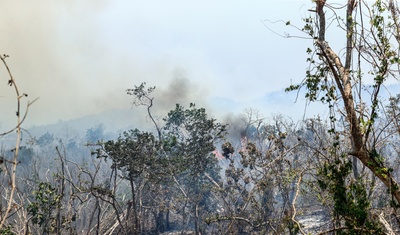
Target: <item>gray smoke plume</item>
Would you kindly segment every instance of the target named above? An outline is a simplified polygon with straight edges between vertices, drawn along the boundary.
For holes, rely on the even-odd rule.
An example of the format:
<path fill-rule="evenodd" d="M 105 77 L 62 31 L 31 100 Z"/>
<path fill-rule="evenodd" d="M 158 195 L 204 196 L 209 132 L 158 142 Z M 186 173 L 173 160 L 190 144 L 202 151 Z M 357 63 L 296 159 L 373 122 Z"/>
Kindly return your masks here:
<path fill-rule="evenodd" d="M 185 107 L 188 107 L 190 103 L 195 103 L 197 107 L 205 107 L 206 103 L 205 97 L 207 96 L 207 91 L 199 85 L 194 83 L 189 80 L 187 73 L 183 68 L 177 68 L 172 71 L 172 77 L 167 87 L 157 87 L 155 94 L 155 108 L 159 111 L 165 113 L 175 108 L 175 104 L 179 104 Z"/>
<path fill-rule="evenodd" d="M 104 35 L 112 35 L 108 30 L 113 30 L 109 25 L 102 25 L 105 21 L 103 12 L 111 2 L 105 0 L 79 1 L 75 0 L 71 1 L 62 0 L 58 1 L 42 0 L 31 2 L 18 2 L 10 0 L 0 1 L 0 13 L 3 17 L 0 26 L 2 34 L 0 38 L 0 54 L 7 54 L 11 56 L 7 61 L 21 93 L 25 92 L 29 96 L 21 102 L 24 109 L 28 100 L 41 97 L 30 109 L 28 117 L 24 126 L 41 125 L 78 118 L 87 115 L 91 115 L 113 109 L 129 109 L 131 98 L 125 94 L 125 90 L 144 81 L 153 86 L 157 86 L 154 111 L 159 115 L 163 116 L 178 103 L 187 107 L 191 101 L 200 106 L 204 106 L 206 92 L 196 84 L 189 82 L 188 73 L 183 69 L 174 69 L 177 65 L 166 60 L 153 61 L 145 60 L 133 48 L 117 50 Z M 0 131 L 16 125 L 16 109 L 15 94 L 12 87 L 7 86 L 8 76 L 4 68 L 0 65 Z M 123 46 L 130 38 L 122 38 Z M 138 111 L 137 116 L 142 115 Z"/>

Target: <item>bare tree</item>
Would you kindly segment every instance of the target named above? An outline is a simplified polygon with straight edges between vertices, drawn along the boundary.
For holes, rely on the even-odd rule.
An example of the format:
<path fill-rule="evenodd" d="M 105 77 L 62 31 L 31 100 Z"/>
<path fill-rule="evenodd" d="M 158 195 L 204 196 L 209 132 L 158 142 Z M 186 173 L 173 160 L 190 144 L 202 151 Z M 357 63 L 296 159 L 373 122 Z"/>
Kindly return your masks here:
<path fill-rule="evenodd" d="M 6 69 L 9 76 L 8 85 L 14 87 L 16 98 L 17 107 L 16 109 L 17 123 L 15 127 L 10 129 L 10 130 L 0 134 L 0 136 L 4 136 L 16 131 L 16 141 L 14 151 L 13 149 L 14 154 L 12 159 L 6 159 L 3 157 L 1 157 L 2 163 L 7 164 L 11 164 L 11 168 L 6 168 L 5 174 L 8 175 L 3 177 L 7 178 L 8 176 L 9 180 L 8 185 L 10 186 L 8 191 L 2 191 L 6 193 L 4 195 L 2 192 L 2 198 L 6 201 L 6 205 L 5 210 L 2 209 L 0 213 L 0 229 L 2 229 L 6 223 L 11 211 L 16 208 L 18 208 L 23 205 L 17 205 L 15 208 L 16 202 L 14 199 L 16 188 L 17 166 L 19 162 L 18 159 L 20 147 L 21 139 L 21 126 L 27 116 L 29 108 L 37 99 L 37 98 L 32 101 L 27 103 L 24 115 L 21 115 L 22 110 L 21 107 L 21 99 L 28 96 L 25 92 L 21 94 L 19 90 L 15 80 L 6 62 L 6 60 L 9 56 L 5 54 L 0 56 L 1 61 Z"/>

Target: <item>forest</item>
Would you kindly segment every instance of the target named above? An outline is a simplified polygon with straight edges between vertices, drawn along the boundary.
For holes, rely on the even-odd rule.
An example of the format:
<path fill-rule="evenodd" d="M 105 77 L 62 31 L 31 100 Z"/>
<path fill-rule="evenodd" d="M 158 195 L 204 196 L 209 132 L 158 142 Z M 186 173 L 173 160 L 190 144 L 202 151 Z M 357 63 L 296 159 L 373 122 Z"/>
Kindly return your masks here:
<path fill-rule="evenodd" d="M 259 110 L 247 108 L 236 121 L 223 122 L 214 118 L 203 108 L 190 101 L 185 104 L 179 104 L 161 117 L 154 115 L 156 84 L 140 83 L 125 90 L 133 108 L 145 110 L 152 129 L 143 129 L 139 126 L 114 135 L 106 135 L 104 125 L 95 125 L 85 131 L 85 135 L 71 138 L 58 136 L 50 132 L 34 137 L 24 127 L 24 121 L 29 118 L 29 111 L 40 101 L 19 90 L 18 78 L 14 78 L 12 71 L 19 68 L 9 68 L 6 53 L 0 56 L 4 69 L 9 77 L 0 79 L 15 92 L 15 116 L 17 125 L 0 134 L 0 234 L 133 234 L 291 234 L 385 234 L 392 235 L 400 233 L 400 161 L 400 94 L 388 94 L 388 85 L 397 84 L 400 68 L 400 9 L 394 0 L 380 1 L 349 0 L 344 4 L 335 4 L 325 0 L 313 0 L 314 6 L 303 20 L 303 26 L 292 25 L 290 21 L 282 22 L 282 26 L 297 30 L 300 36 L 288 35 L 284 36 L 308 40 L 310 46 L 304 49 L 304 58 L 308 64 L 302 83 L 290 85 L 284 92 L 296 92 L 311 102 L 322 104 L 328 114 L 326 119 L 318 116 L 297 121 L 281 115 L 265 116 Z M 12 147 L 6 144 L 12 139 Z"/>

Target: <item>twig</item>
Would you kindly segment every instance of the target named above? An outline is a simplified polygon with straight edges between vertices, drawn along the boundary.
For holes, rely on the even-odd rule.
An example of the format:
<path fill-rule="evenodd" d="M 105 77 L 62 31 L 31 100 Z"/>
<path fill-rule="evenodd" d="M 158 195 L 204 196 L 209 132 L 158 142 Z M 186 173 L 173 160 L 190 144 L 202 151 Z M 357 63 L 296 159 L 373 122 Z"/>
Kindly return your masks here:
<path fill-rule="evenodd" d="M 34 101 L 28 102 L 24 115 L 21 120 L 15 127 L 10 130 L 0 134 L 0 137 L 7 135 L 11 133 L 17 129 L 21 127 L 21 126 L 25 120 L 28 114 L 29 107 L 40 98 L 38 97 L 33 100 Z"/>

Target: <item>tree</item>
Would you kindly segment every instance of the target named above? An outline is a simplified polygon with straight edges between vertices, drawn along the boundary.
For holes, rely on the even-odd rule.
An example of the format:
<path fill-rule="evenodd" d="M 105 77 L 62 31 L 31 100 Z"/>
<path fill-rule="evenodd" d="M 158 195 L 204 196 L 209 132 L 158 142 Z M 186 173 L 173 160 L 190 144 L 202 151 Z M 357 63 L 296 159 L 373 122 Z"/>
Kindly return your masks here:
<path fill-rule="evenodd" d="M 104 130 L 105 128 L 103 124 L 99 124 L 91 128 L 86 131 L 86 140 L 90 143 L 95 143 L 98 141 L 102 140 L 104 137 Z"/>
<path fill-rule="evenodd" d="M 381 159 L 374 155 L 376 148 L 374 137 L 376 130 L 374 124 L 378 117 L 380 105 L 380 93 L 385 81 L 394 76 L 394 69 L 400 60 L 394 43 L 399 43 L 393 40 L 392 36 L 397 39 L 399 35 L 397 26 L 399 22 L 397 17 L 398 7 L 390 0 L 387 6 L 379 0 L 370 8 L 367 2 L 362 1 L 348 0 L 344 20 L 336 15 L 334 19 L 345 32 L 343 36 L 346 46 L 344 52 L 340 54 L 334 51 L 326 39 L 327 23 L 326 10 L 339 14 L 324 0 L 317 0 L 315 11 L 315 18 L 310 17 L 305 19 L 306 24 L 303 29 L 314 41 L 314 49 L 308 48 L 307 51 L 310 56 L 307 60 L 311 65 L 302 84 L 295 86 L 291 86 L 289 90 L 305 86 L 307 90 L 306 97 L 312 101 L 318 100 L 328 105 L 331 112 L 332 132 L 336 131 L 338 117 L 344 116 L 349 130 L 346 134 L 351 140 L 351 149 L 348 150 L 347 155 L 355 157 L 386 185 L 398 203 L 400 200 L 400 190 L 399 185 L 388 168 Z M 372 76 L 373 80 L 372 85 L 368 85 L 366 81 Z M 362 89 L 371 90 L 367 87 L 372 87 L 371 93 L 362 92 Z M 391 17 L 391 8 L 396 13 Z M 370 70 L 364 68 L 370 66 Z M 362 17 L 368 16 L 367 20 Z M 366 103 L 369 99 L 372 102 Z"/>
<path fill-rule="evenodd" d="M 297 234 L 300 227 L 295 221 L 296 215 L 295 206 L 302 174 L 314 172 L 310 162 L 311 157 L 302 146 L 304 142 L 300 141 L 306 135 L 299 131 L 298 126 L 280 116 L 274 117 L 272 123 L 268 123 L 253 110 L 247 110 L 247 117 L 242 119 L 241 123 L 233 122 L 231 130 L 240 134 L 230 133 L 231 138 L 221 146 L 222 153 L 216 152 L 227 165 L 222 172 L 223 176 L 222 182 L 215 182 L 213 192 L 217 197 L 221 208 L 218 212 L 207 218 L 206 222 L 217 225 L 220 231 L 228 231 L 234 234 L 250 233 L 255 234 Z"/>
<path fill-rule="evenodd" d="M 33 191 L 34 198 L 30 204 L 27 207 L 28 214 L 31 215 L 31 220 L 34 225 L 38 225 L 43 228 L 42 234 L 54 233 L 56 231 L 60 229 L 58 223 L 56 223 L 56 219 L 54 211 L 61 206 L 61 199 L 62 195 L 57 194 L 56 189 L 52 187 L 49 183 L 44 182 L 40 182 L 37 190 Z"/>
<path fill-rule="evenodd" d="M 385 2 L 378 0 L 371 5 L 366 1 L 348 0 L 343 8 L 337 7 L 325 0 L 316 0 L 314 9 L 309 10 L 314 14 L 305 19 L 305 25 L 302 29 L 313 41 L 313 48 L 307 49 L 310 66 L 306 73 L 306 77 L 301 84 L 289 87 L 288 91 L 305 87 L 306 91 L 306 97 L 311 101 L 320 101 L 328 106 L 330 113 L 330 128 L 329 132 L 333 138 L 332 147 L 335 152 L 330 156 L 337 162 L 327 167 L 332 170 L 329 174 L 343 172 L 343 182 L 336 182 L 350 188 L 348 171 L 349 163 L 352 168 L 355 180 L 364 181 L 361 177 L 367 176 L 358 174 L 357 164 L 361 163 L 365 167 L 387 187 L 388 191 L 393 197 L 395 205 L 400 203 L 400 188 L 390 163 L 391 159 L 387 156 L 382 155 L 384 151 L 381 143 L 387 139 L 387 125 L 378 125 L 378 121 L 385 108 L 384 101 L 381 96 L 385 82 L 391 79 L 396 79 L 400 60 L 398 49 L 400 40 L 399 27 L 399 9 L 396 3 L 392 0 Z M 343 33 L 333 32 L 337 35 L 341 35 L 344 48 L 335 50 L 328 40 L 328 30 L 334 31 L 336 27 L 328 28 L 329 24 L 337 24 Z M 350 147 L 342 152 L 338 152 L 340 145 L 346 146 L 346 140 L 350 140 Z M 360 223 L 355 229 L 360 232 Z M 355 190 L 362 190 L 355 184 Z M 341 9 L 345 10 L 341 18 Z M 348 192 L 343 190 L 342 196 Z M 343 120 L 344 126 L 339 121 Z"/>
<path fill-rule="evenodd" d="M 122 172 L 121 177 L 129 182 L 131 198 L 126 214 L 127 223 L 125 233 L 140 234 L 140 220 L 138 208 L 138 188 L 145 183 L 146 179 L 151 179 L 159 167 L 156 163 L 157 154 L 159 143 L 152 133 L 141 132 L 137 129 L 122 133 L 124 134 L 115 141 L 111 140 L 104 143 L 104 147 L 97 149 L 96 153 L 98 157 L 112 160 L 113 164 L 111 167 Z"/>
<path fill-rule="evenodd" d="M 54 138 L 53 134 L 51 134 L 48 132 L 47 132 L 41 136 L 36 140 L 38 141 L 36 141 L 39 146 L 43 147 L 47 145 L 50 145 L 52 142 L 53 144 Z"/>
<path fill-rule="evenodd" d="M 197 108 L 192 102 L 187 110 L 182 106 L 177 104 L 174 110 L 171 110 L 163 120 L 164 126 L 154 120 L 151 110 L 153 106 L 154 98 L 150 95 L 155 89 L 155 87 L 146 88 L 144 82 L 141 85 L 127 90 L 127 94 L 133 96 L 133 104 L 137 106 L 143 106 L 147 107 L 147 112 L 155 127 L 160 143 L 159 157 L 163 163 L 163 173 L 175 184 L 174 193 L 181 196 L 174 195 L 168 203 L 164 202 L 164 204 L 170 204 L 174 200 L 174 207 L 178 209 L 182 217 L 182 226 L 187 227 L 193 224 L 197 234 L 204 233 L 203 218 L 206 213 L 213 209 L 210 191 L 210 181 L 207 176 L 218 180 L 218 166 L 217 161 L 212 153 L 215 149 L 215 143 L 224 136 L 226 129 L 226 125 L 220 124 L 213 118 L 209 118 L 204 108 Z M 165 185 L 159 184 L 159 191 L 172 193 L 171 190 L 165 190 Z M 167 217 L 170 209 L 166 209 Z M 159 211 L 161 216 L 164 211 Z M 163 198 L 168 200 L 168 197 Z"/>
<path fill-rule="evenodd" d="M 25 92 L 21 94 L 19 90 L 16 82 L 6 61 L 9 56 L 5 54 L 0 55 L 0 59 L 2 62 L 8 73 L 9 78 L 8 81 L 8 85 L 14 88 L 16 97 L 16 115 L 17 123 L 15 127 L 3 133 L 0 133 L 0 137 L 7 135 L 15 131 L 17 132 L 16 139 L 15 147 L 13 150 L 13 157 L 10 159 L 5 159 L 4 157 L 0 156 L 1 161 L 0 164 L 8 163 L 12 166 L 1 177 L 5 179 L 9 177 L 9 181 L 4 185 L 8 185 L 11 187 L 2 187 L 0 191 L 4 198 L 0 203 L 0 232 L 5 226 L 9 215 L 12 210 L 15 203 L 14 199 L 17 186 L 16 184 L 18 160 L 21 141 L 21 126 L 27 116 L 29 108 L 37 99 L 27 103 L 24 115 L 22 115 L 21 103 L 21 99 L 28 96 Z M 3 201 L 5 201 L 5 205 L 3 208 Z M 7 226 L 6 230 L 10 228 Z"/>
<path fill-rule="evenodd" d="M 217 160 L 212 152 L 216 149 L 215 143 L 225 135 L 226 129 L 226 125 L 220 124 L 214 119 L 208 117 L 204 108 L 197 108 L 191 103 L 189 109 L 184 109 L 184 107 L 177 104 L 174 110 L 170 111 L 165 119 L 165 125 L 162 130 L 163 135 L 168 147 L 164 148 L 167 157 L 170 161 L 169 169 L 174 169 L 171 173 L 171 177 L 173 178 L 184 197 L 184 204 L 182 210 L 184 212 L 187 206 L 189 210 L 189 215 L 193 218 L 196 234 L 204 234 L 204 230 L 203 221 L 207 214 L 214 210 L 216 205 L 213 202 L 210 192 L 212 183 L 208 177 L 212 177 L 213 180 L 219 180 L 219 169 Z"/>

